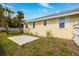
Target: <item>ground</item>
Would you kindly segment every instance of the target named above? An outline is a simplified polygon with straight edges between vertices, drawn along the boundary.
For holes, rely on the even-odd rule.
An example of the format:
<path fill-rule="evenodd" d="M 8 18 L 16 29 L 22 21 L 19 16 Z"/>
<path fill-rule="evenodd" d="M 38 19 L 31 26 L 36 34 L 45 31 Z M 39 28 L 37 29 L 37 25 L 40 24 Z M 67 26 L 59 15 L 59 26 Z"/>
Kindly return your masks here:
<path fill-rule="evenodd" d="M 21 35 L 17 36 L 12 36 L 7 38 L 9 39 L 16 43 L 20 46 L 30 42 L 38 39 L 38 37 L 31 36 L 27 35 Z"/>
<path fill-rule="evenodd" d="M 51 38 L 47 38 L 39 37 L 39 39 L 31 42 L 23 45 L 21 46 L 18 45 L 12 41 L 8 39 L 6 39 L 10 36 L 22 35 L 18 33 L 12 33 L 8 34 L 8 35 L 4 33 L 0 33 L 0 55 L 6 55 L 13 56 L 17 56 L 17 55 L 21 56 L 24 55 L 22 56 L 27 55 L 34 56 L 39 55 L 40 56 L 53 55 L 51 56 L 58 55 L 70 55 L 68 56 L 75 55 L 79 55 L 79 48 L 75 43 L 74 41 L 65 39 Z"/>

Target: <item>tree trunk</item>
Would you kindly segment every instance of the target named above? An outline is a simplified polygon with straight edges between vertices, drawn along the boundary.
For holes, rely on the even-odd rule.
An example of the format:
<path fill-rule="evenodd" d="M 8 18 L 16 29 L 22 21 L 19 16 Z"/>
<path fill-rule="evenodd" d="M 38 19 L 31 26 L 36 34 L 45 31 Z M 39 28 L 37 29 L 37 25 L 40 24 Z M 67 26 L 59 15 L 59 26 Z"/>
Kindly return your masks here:
<path fill-rule="evenodd" d="M 21 31 L 23 34 L 23 24 L 21 24 Z"/>
<path fill-rule="evenodd" d="M 23 33 L 23 29 L 21 25 L 20 28 L 20 33 Z"/>
<path fill-rule="evenodd" d="M 20 30 L 19 28 L 21 34 L 22 32 L 23 34 L 23 25 L 21 21 L 19 22 Z"/>
<path fill-rule="evenodd" d="M 8 30 L 8 26 L 6 29 L 6 33 L 8 34 L 9 33 Z"/>
<path fill-rule="evenodd" d="M 8 24 L 6 22 L 6 28 L 5 26 L 6 30 L 6 34 L 10 33 L 8 31 Z"/>

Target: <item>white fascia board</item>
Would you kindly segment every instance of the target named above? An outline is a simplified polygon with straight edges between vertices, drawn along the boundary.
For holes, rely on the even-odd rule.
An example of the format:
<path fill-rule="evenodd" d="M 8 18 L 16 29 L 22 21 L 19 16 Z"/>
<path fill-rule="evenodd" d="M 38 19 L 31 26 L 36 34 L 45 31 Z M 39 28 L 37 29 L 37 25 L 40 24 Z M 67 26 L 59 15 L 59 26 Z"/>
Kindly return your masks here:
<path fill-rule="evenodd" d="M 71 13 L 70 13 L 59 15 L 51 16 L 42 18 L 35 20 L 34 20 L 31 22 L 35 21 L 39 21 L 49 19 L 54 18 L 67 16 L 77 14 L 79 14 L 79 11 Z"/>

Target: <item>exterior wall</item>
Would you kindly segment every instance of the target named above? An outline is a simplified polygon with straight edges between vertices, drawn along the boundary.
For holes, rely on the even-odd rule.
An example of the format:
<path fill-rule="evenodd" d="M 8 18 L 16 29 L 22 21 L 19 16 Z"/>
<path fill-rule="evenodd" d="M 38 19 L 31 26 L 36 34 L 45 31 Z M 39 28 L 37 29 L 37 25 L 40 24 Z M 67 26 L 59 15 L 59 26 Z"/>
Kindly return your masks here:
<path fill-rule="evenodd" d="M 71 16 L 66 16 L 65 19 L 65 28 L 59 28 L 59 19 L 57 18 L 55 18 L 47 20 L 47 24 L 48 25 L 44 26 L 44 21 L 43 20 L 41 21 L 36 21 L 35 24 L 35 28 L 33 28 L 32 23 L 30 23 L 28 24 L 29 28 L 29 32 L 34 34 L 35 35 L 42 36 L 46 36 L 46 33 L 50 31 L 53 37 L 67 39 L 72 39 L 73 35 L 73 26 L 75 22 L 76 24 L 77 18 L 79 15 L 73 15 Z M 26 28 L 26 30 L 25 33 L 27 30 Z"/>

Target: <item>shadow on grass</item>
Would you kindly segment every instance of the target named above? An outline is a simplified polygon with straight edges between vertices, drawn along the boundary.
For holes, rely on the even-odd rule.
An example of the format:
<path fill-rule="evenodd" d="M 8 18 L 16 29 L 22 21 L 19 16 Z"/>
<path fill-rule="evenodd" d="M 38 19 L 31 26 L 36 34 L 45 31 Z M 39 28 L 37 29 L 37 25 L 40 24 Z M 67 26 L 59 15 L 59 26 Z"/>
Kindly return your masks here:
<path fill-rule="evenodd" d="M 2 44 L 0 42 L 0 56 L 5 56 L 6 54 L 6 52 Z"/>
<path fill-rule="evenodd" d="M 68 40 L 70 39 L 66 39 L 52 38 L 46 38 L 40 37 L 38 40 L 31 42 L 22 46 L 25 51 L 26 51 L 25 55 L 34 56 L 38 56 L 36 55 L 43 56 L 79 56 L 79 52 L 78 54 L 79 50 L 79 48 L 72 39 Z"/>

